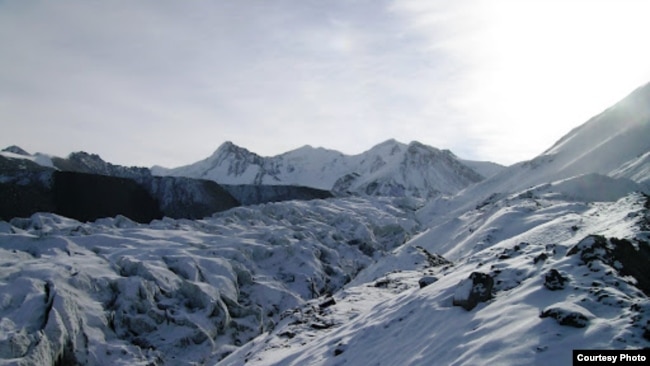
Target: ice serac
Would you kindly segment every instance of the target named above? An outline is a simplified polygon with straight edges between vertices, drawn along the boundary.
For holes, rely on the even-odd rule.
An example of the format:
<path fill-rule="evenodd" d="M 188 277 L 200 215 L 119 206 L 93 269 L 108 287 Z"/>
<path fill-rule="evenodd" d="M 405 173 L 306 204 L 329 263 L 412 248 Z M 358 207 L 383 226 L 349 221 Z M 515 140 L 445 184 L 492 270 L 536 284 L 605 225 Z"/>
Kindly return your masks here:
<path fill-rule="evenodd" d="M 453 194 L 466 187 L 483 179 L 481 175 L 464 163 L 448 150 L 440 150 L 414 141 L 407 145 L 391 139 L 377 145 L 365 152 L 355 155 L 346 155 L 337 151 L 306 145 L 297 149 L 272 157 L 262 157 L 228 141 L 219 147 L 212 156 L 194 164 L 173 169 L 155 168 L 154 174 L 210 179 L 222 184 L 293 185 L 333 191 L 338 194 L 354 194 L 384 196 L 410 196 L 427 198 L 445 194 Z"/>

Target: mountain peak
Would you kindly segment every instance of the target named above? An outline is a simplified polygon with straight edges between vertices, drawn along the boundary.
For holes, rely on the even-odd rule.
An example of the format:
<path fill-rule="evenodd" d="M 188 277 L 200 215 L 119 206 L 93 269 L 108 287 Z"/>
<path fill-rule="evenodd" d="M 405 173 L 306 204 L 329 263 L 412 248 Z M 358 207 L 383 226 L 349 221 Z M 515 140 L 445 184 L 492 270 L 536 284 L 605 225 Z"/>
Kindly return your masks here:
<path fill-rule="evenodd" d="M 19 155 L 28 156 L 32 155 L 28 153 L 28 152 L 16 145 L 12 145 L 8 147 L 7 147 L 1 151 L 6 152 L 8 152 L 13 153 Z"/>
<path fill-rule="evenodd" d="M 213 154 L 214 157 L 218 157 L 227 155 L 231 154 L 235 154 L 239 156 L 244 155 L 253 155 L 257 156 L 257 155 L 245 148 L 235 144 L 231 141 L 226 141 L 221 144 Z"/>

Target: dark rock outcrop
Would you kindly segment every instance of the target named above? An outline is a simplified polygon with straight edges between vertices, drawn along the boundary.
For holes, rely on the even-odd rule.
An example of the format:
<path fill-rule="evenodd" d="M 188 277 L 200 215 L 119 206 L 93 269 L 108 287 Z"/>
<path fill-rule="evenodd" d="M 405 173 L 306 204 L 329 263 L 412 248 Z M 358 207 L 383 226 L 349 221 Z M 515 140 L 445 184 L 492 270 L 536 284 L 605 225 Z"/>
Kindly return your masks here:
<path fill-rule="evenodd" d="M 220 185 L 243 205 L 252 205 L 273 202 L 277 202 L 291 200 L 302 200 L 323 199 L 333 197 L 332 193 L 328 191 L 309 187 L 280 185 Z"/>
<path fill-rule="evenodd" d="M 53 200 L 56 208 L 55 213 L 82 221 L 91 221 L 104 217 L 112 217 L 120 214 L 128 217 L 137 222 L 149 222 L 154 219 L 162 218 L 163 214 L 158 205 L 146 189 L 133 180 L 129 179 L 100 175 L 69 172 L 55 172 L 52 189 Z"/>
<path fill-rule="evenodd" d="M 613 238 L 609 239 L 599 235 L 590 235 L 581 241 L 568 251 L 567 256 L 578 255 L 584 264 L 589 265 L 591 261 L 599 260 L 617 270 L 621 275 L 634 277 L 637 281 L 636 286 L 648 296 L 650 296 L 650 271 L 647 270 L 648 263 L 650 263 L 650 244 L 645 241 L 636 239 L 634 245 L 630 240 Z"/>
<path fill-rule="evenodd" d="M 548 272 L 547 272 L 544 278 L 544 286 L 548 289 L 552 291 L 561 290 L 565 288 L 565 283 L 568 282 L 568 278 L 564 276 L 558 271 L 556 269 L 552 269 Z"/>
<path fill-rule="evenodd" d="M 576 309 L 571 309 L 561 306 L 551 306 L 542 311 L 539 318 L 545 318 L 550 317 L 554 319 L 561 325 L 569 326 L 577 328 L 582 328 L 586 326 L 589 322 L 588 316 L 584 314 Z"/>
<path fill-rule="evenodd" d="M 494 285 L 494 279 L 488 274 L 477 272 L 473 272 L 468 278 L 459 283 L 453 297 L 453 306 L 460 306 L 469 311 L 478 305 L 479 302 L 484 302 L 488 300 L 492 297 L 492 289 Z"/>
<path fill-rule="evenodd" d="M 138 222 L 146 223 L 164 216 L 175 218 L 201 218 L 239 205 L 238 201 L 214 182 L 172 177 L 152 177 L 140 183 L 132 179 L 85 173 L 55 171 L 42 168 L 38 171 L 26 170 L 2 171 L 3 178 L 0 182 L 0 196 L 2 200 L 0 207 L 0 219 L 7 220 L 17 217 L 28 217 L 37 212 L 51 212 L 82 221 L 91 221 L 104 217 L 122 215 Z"/>
<path fill-rule="evenodd" d="M 104 161 L 97 155 L 77 151 L 64 159 L 55 157 L 51 159 L 55 168 L 41 166 L 28 159 L 8 158 L 0 155 L 0 196 L 3 202 L 0 212 L 0 219 L 9 220 L 15 217 L 27 217 L 37 212 L 52 212 L 83 221 L 90 221 L 102 217 L 124 215 L 135 221 L 146 222 L 163 217 L 197 219 L 238 206 L 290 200 L 301 200 L 322 199 L 334 196 L 328 191 L 306 187 L 288 186 L 244 185 L 221 186 L 215 181 L 171 176 L 163 177 L 153 176 L 148 168 L 119 166 Z M 14 148 L 6 151 L 17 153 L 25 150 Z"/>
<path fill-rule="evenodd" d="M 218 184 L 212 181 L 206 180 L 201 180 L 179 177 L 151 177 L 144 185 L 149 193 L 158 203 L 160 209 L 164 215 L 173 218 L 178 218 L 199 219 L 240 205 L 240 203 L 229 193 Z"/>
<path fill-rule="evenodd" d="M 423 276 L 418 282 L 420 288 L 423 288 L 439 280 L 438 279 L 438 278 L 434 276 Z"/>
<path fill-rule="evenodd" d="M 7 170 L 2 172 L 2 179 L 0 179 L 0 219 L 7 221 L 15 217 L 28 217 L 37 212 L 56 212 L 56 208 L 52 194 L 52 178 L 53 171 L 41 170 L 37 171 L 28 170 L 11 172 L 11 174 L 7 174 Z M 2 157 L 0 157 L 0 164 L 2 161 Z"/>

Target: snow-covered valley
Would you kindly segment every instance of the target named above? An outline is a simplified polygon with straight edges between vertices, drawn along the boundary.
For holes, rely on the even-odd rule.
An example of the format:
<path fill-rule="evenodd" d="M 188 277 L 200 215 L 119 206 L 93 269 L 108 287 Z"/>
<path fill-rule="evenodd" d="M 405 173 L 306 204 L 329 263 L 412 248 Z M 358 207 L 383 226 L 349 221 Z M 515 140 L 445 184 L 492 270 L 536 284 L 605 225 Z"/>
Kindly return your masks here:
<path fill-rule="evenodd" d="M 154 174 L 183 176 L 175 185 L 205 177 L 214 183 L 251 184 L 227 188 L 234 195 L 250 199 L 285 191 L 275 187 L 259 193 L 255 187 L 271 182 L 334 190 L 334 197 L 239 206 L 197 220 L 164 218 L 141 224 L 121 215 L 84 222 L 47 212 L 0 222 L 0 365 L 475 365 L 479 364 L 520 365 L 570 364 L 572 349 L 647 349 L 650 345 L 650 164 L 650 83 L 565 136 L 539 157 L 506 168 L 458 159 L 452 153 L 416 143 L 406 145 L 390 140 L 361 155 L 346 156 L 331 150 L 307 147 L 266 159 L 229 143 L 222 145 L 213 156 L 195 164 L 170 170 L 155 167 Z M 65 161 L 27 154 L 17 148 L 3 153 L 3 162 L 31 169 L 71 167 L 113 175 L 151 178 L 151 171 L 113 166 L 91 155 L 79 154 Z M 0 185 L 23 184 L 21 179 L 0 176 Z M 196 193 L 186 202 L 202 201 Z"/>

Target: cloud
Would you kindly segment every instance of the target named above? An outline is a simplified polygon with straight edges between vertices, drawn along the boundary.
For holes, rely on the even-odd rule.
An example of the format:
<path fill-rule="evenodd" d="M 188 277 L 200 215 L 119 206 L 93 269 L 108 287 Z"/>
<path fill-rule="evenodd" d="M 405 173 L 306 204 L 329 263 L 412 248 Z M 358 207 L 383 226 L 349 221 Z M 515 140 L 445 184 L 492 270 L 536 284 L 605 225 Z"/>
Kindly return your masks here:
<path fill-rule="evenodd" d="M 550 135 L 544 147 L 587 118 L 552 97 L 553 91 L 572 90 L 557 82 L 578 65 L 570 60 L 555 66 L 565 74 L 538 77 L 540 68 L 533 58 L 563 49 L 535 49 L 545 38 L 542 24 L 533 20 L 538 9 L 553 10 L 533 1 L 533 9 L 504 0 L 488 1 L 314 1 L 183 2 L 174 0 L 108 3 L 66 0 L 55 2 L 0 2 L 0 43 L 5 48 L 0 63 L 0 145 L 19 144 L 26 148 L 63 155 L 75 150 L 90 150 L 115 163 L 176 166 L 205 158 L 227 139 L 267 156 L 308 144 L 358 153 L 385 139 L 415 140 L 451 150 L 464 157 L 490 159 L 508 163 L 533 156 L 531 136 Z M 534 130 L 550 117 L 542 111 L 556 105 L 563 107 L 551 116 L 571 116 L 556 129 Z M 644 27 L 627 27 L 628 36 L 614 52 L 633 57 L 632 46 Z M 613 89 L 622 90 L 640 77 L 628 72 L 625 81 Z M 631 69 L 638 70 L 647 58 L 639 57 Z M 544 93 L 533 93 L 539 84 L 544 86 Z M 579 79 L 584 85 L 590 74 Z M 555 62 L 553 57 L 545 57 L 547 63 Z"/>

